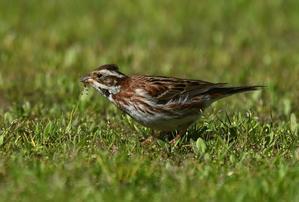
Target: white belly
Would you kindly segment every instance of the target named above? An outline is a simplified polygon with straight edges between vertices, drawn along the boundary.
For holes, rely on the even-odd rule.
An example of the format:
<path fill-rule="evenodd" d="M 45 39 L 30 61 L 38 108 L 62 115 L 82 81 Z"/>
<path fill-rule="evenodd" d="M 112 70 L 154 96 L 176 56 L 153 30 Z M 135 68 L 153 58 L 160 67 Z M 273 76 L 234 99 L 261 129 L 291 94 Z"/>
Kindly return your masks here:
<path fill-rule="evenodd" d="M 182 129 L 187 127 L 197 120 L 200 117 L 201 113 L 198 109 L 198 113 L 185 113 L 174 115 L 174 116 L 157 113 L 149 114 L 151 113 L 146 113 L 140 110 L 136 110 L 135 106 L 130 105 L 126 106 L 123 110 L 135 120 L 141 124 L 147 127 L 154 129 L 165 131 L 172 131 L 178 129 Z"/>

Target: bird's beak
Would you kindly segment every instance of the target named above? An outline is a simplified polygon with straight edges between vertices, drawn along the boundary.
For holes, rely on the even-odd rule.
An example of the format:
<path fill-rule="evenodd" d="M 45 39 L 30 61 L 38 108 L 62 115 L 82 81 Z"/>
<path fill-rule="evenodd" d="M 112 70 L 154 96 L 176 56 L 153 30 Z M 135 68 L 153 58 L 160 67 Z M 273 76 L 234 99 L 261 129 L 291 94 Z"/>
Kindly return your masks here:
<path fill-rule="evenodd" d="M 89 76 L 85 76 L 80 79 L 80 83 L 81 82 L 85 84 L 89 84 L 92 80 L 91 76 L 87 75 Z"/>

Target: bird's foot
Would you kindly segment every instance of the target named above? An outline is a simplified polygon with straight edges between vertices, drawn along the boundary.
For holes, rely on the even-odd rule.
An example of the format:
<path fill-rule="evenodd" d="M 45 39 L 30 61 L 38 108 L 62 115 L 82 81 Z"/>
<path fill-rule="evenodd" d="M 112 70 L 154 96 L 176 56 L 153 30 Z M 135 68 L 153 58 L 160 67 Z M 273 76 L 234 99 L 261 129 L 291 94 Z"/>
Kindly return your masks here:
<path fill-rule="evenodd" d="M 169 145 L 176 146 L 179 141 L 180 140 L 182 135 L 178 134 L 174 137 L 176 138 L 173 138 L 169 143 L 171 144 Z"/>
<path fill-rule="evenodd" d="M 141 145 L 143 145 L 144 146 L 153 144 L 156 139 L 155 137 L 151 136 L 149 136 L 149 137 L 141 139 L 140 141 Z"/>
<path fill-rule="evenodd" d="M 187 130 L 188 129 L 184 129 L 184 130 L 179 131 L 175 137 L 169 142 L 171 144 L 169 145 L 176 146 L 178 144 L 182 136 L 185 135 L 185 134 Z"/>

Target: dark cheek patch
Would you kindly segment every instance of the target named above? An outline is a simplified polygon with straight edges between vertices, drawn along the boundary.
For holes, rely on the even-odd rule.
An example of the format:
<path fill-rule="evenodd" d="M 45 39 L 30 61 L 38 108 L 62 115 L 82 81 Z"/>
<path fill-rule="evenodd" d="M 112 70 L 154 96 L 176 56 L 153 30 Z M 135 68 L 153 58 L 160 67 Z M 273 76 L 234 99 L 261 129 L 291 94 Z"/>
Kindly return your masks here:
<path fill-rule="evenodd" d="M 109 76 L 111 77 L 106 77 L 104 81 L 104 83 L 108 86 L 115 86 L 118 82 L 116 78 L 114 77 L 113 77 Z"/>

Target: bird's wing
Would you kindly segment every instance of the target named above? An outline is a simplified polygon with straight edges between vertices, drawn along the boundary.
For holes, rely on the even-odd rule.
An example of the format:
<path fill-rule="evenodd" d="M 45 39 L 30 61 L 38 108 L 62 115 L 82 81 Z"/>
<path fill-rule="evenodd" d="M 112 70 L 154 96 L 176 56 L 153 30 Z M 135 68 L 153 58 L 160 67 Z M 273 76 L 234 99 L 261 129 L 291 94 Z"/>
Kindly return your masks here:
<path fill-rule="evenodd" d="M 224 83 L 211 83 L 206 81 L 198 80 L 190 80 L 175 78 L 163 77 L 141 76 L 140 75 L 139 79 L 144 81 L 143 84 L 143 88 L 149 96 L 159 104 L 164 104 L 172 102 L 178 102 L 176 103 L 185 102 L 191 102 L 193 97 L 194 98 L 204 94 L 212 88 L 225 85 Z"/>

